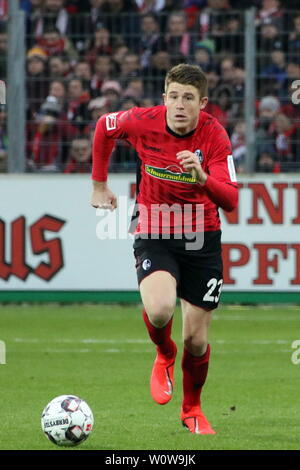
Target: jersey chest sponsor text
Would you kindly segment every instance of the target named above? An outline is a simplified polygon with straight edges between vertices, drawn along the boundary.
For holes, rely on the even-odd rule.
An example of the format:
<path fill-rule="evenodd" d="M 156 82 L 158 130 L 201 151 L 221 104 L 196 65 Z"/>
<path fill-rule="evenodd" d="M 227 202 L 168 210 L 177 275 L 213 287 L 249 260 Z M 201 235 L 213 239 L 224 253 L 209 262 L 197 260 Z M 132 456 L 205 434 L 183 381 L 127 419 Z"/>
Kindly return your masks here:
<path fill-rule="evenodd" d="M 190 184 L 194 184 L 198 182 L 191 174 L 187 172 L 183 172 L 179 166 L 172 164 L 164 168 L 152 166 L 152 165 L 145 164 L 145 172 L 151 176 L 158 179 L 176 182 Z"/>

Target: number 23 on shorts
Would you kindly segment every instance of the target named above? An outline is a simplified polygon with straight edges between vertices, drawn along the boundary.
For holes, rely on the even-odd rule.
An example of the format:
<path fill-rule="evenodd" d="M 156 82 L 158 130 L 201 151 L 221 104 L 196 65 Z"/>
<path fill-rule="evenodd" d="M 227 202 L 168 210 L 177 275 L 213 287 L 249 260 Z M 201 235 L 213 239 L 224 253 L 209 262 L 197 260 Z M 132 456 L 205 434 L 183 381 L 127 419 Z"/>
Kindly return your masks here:
<path fill-rule="evenodd" d="M 217 303 L 219 300 L 221 292 L 223 282 L 223 278 L 219 280 L 215 278 L 211 278 L 207 283 L 208 290 L 207 291 L 203 297 L 203 301 L 212 302 L 213 302 Z M 213 295 L 214 294 L 216 290 L 216 295 Z"/>

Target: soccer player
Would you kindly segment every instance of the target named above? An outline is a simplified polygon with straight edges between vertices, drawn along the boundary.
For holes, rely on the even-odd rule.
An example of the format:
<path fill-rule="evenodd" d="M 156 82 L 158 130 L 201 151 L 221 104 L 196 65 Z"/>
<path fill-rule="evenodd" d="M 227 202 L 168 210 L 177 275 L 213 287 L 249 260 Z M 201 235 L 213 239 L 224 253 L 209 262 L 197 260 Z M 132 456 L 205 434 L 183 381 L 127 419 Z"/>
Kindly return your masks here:
<path fill-rule="evenodd" d="M 174 385 L 174 366 L 177 350 L 176 344 L 171 337 L 172 320 L 177 297 L 180 298 L 183 321 L 183 339 L 184 349 L 181 363 L 183 375 L 183 397 L 180 416 L 182 423 L 190 432 L 200 434 L 216 434 L 201 409 L 201 392 L 207 376 L 210 354 L 208 331 L 213 311 L 218 305 L 222 284 L 221 234 L 218 207 L 231 212 L 237 205 L 237 185 L 229 138 L 225 130 L 215 118 L 203 111 L 207 103 L 207 78 L 197 65 L 179 64 L 167 72 L 165 83 L 164 104 L 150 108 L 135 108 L 102 116 L 97 123 L 93 146 L 93 190 L 91 203 L 93 207 L 114 210 L 117 206 L 117 198 L 107 185 L 108 162 L 116 139 L 127 139 L 135 148 L 139 154 L 137 199 L 138 215 L 135 233 L 134 250 L 139 287 L 144 308 L 143 318 L 150 337 L 157 350 L 150 381 L 150 389 L 153 400 L 162 405 L 168 403 L 172 397 Z M 188 243 L 192 233 L 198 240 Z M 198 243 L 202 235 L 203 243 Z"/>

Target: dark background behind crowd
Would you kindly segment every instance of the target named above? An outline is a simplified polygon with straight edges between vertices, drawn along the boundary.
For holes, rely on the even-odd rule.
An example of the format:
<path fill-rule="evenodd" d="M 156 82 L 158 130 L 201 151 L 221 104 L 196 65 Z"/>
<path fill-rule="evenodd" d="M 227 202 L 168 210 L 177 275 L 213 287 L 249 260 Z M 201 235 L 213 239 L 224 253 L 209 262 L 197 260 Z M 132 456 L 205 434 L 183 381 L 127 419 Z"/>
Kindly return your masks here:
<path fill-rule="evenodd" d="M 263 0 L 252 1 L 214 0 L 20 0 L 20 7 L 26 12 L 26 45 L 27 143 L 26 148 L 27 172 L 89 172 L 91 168 L 91 147 L 96 120 L 103 114 L 136 106 L 148 107 L 160 104 L 164 85 L 164 76 L 170 67 L 182 62 L 200 65 L 207 75 L 209 83 L 209 102 L 206 111 L 214 115 L 226 128 L 231 140 L 237 172 L 243 173 L 245 166 L 245 134 L 244 105 L 245 93 L 244 10 L 252 6 L 258 8 L 255 22 L 257 54 L 256 100 L 254 104 L 256 113 L 256 172 L 300 172 L 300 74 L 300 9 L 297 1 Z M 111 160 L 110 171 L 135 171 L 136 152 L 125 141 L 117 141 Z M 5 80 L 6 70 L 8 5 L 6 0 L 0 0 L 0 78 Z M 7 154 L 6 109 L 0 109 L 0 171 L 5 171 Z"/>

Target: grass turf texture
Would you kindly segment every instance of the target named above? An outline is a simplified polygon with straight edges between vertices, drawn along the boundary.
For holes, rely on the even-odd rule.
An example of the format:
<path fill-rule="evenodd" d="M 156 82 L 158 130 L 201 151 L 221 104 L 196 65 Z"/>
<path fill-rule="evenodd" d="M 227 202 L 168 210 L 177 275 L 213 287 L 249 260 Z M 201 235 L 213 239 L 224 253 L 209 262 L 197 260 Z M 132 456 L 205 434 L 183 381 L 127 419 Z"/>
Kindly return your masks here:
<path fill-rule="evenodd" d="M 179 418 L 182 389 L 180 361 L 182 349 L 181 332 L 181 315 L 178 308 L 174 316 L 173 336 L 179 347 L 175 373 L 175 391 L 172 401 L 164 407 L 153 402 L 149 392 L 149 379 L 155 352 L 148 338 L 141 316 L 141 308 L 136 306 L 96 305 L 20 305 L 1 306 L 0 321 L 0 339 L 6 343 L 6 364 L 0 366 L 1 399 L 0 404 L 0 449 L 14 450 L 59 449 L 46 439 L 40 428 L 40 415 L 45 405 L 56 396 L 63 394 L 76 394 L 85 399 L 93 410 L 95 421 L 94 429 L 90 437 L 75 450 L 135 450 L 262 449 L 299 449 L 299 381 L 300 365 L 294 365 L 291 360 L 293 340 L 300 339 L 300 307 L 293 306 L 267 307 L 221 307 L 215 312 L 210 332 L 212 352 L 208 379 L 203 392 L 203 410 L 218 433 L 214 436 L 192 435 L 182 427 Z"/>

